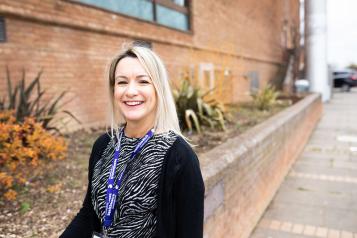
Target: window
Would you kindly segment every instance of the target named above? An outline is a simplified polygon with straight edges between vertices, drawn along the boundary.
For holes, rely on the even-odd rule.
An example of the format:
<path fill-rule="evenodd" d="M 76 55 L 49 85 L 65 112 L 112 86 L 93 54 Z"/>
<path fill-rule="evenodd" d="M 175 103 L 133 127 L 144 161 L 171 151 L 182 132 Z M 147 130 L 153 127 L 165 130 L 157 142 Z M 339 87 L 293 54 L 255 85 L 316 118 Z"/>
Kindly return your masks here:
<path fill-rule="evenodd" d="M 5 21 L 3 17 L 0 17 L 0 42 L 5 42 L 6 40 L 6 32 L 5 25 Z"/>
<path fill-rule="evenodd" d="M 74 1 L 90 5 L 113 12 L 119 13 L 138 18 L 144 20 L 158 23 L 158 24 L 184 31 L 188 31 L 190 29 L 189 25 L 189 21 L 188 0 L 107 0 L 103 1 L 93 0 L 76 0 Z"/>

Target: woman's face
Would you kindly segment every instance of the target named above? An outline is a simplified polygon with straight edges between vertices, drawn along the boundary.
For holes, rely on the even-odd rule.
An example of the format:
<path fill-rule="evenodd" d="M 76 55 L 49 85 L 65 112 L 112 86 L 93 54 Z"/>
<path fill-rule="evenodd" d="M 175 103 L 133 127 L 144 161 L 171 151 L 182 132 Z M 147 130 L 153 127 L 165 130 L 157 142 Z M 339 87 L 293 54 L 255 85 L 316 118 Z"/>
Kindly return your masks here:
<path fill-rule="evenodd" d="M 127 123 L 144 123 L 145 125 L 152 126 L 155 120 L 157 102 L 155 89 L 151 79 L 137 58 L 125 57 L 118 62 L 115 73 L 114 97 L 117 104 Z"/>

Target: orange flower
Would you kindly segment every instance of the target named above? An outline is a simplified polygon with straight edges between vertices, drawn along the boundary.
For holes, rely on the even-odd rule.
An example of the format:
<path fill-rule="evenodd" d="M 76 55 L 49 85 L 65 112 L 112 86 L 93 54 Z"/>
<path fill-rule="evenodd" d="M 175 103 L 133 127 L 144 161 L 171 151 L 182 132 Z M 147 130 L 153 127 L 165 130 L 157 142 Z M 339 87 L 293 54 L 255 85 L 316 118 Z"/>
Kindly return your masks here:
<path fill-rule="evenodd" d="M 3 184 L 6 188 L 10 188 L 12 186 L 13 182 L 13 178 L 5 173 L 4 172 L 0 172 L 0 183 Z"/>
<path fill-rule="evenodd" d="M 7 201 L 12 201 L 16 199 L 17 195 L 17 192 L 12 189 L 9 189 L 4 195 L 5 199 L 9 200 Z"/>

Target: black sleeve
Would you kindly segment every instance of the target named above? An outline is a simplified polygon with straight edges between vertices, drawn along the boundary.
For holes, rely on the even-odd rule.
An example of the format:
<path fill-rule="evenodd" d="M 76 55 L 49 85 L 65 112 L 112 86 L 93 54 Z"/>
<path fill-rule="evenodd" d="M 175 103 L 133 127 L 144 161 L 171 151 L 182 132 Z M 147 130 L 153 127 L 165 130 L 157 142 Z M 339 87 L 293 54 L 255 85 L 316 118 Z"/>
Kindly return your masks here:
<path fill-rule="evenodd" d="M 176 177 L 173 188 L 174 190 L 175 216 L 175 238 L 203 238 L 204 200 L 204 184 L 200 169 L 198 158 L 189 145 L 184 140 L 177 152 L 178 160 L 181 160 L 181 167 Z"/>
<path fill-rule="evenodd" d="M 109 141 L 109 137 L 106 133 L 97 139 L 93 146 L 91 154 L 89 161 L 88 176 L 88 181 L 87 192 L 81 209 L 80 210 L 59 238 L 91 238 L 93 231 L 99 232 L 101 228 L 100 225 L 100 221 L 96 215 L 91 201 L 91 180 L 95 163 L 99 160 L 104 149 Z"/>

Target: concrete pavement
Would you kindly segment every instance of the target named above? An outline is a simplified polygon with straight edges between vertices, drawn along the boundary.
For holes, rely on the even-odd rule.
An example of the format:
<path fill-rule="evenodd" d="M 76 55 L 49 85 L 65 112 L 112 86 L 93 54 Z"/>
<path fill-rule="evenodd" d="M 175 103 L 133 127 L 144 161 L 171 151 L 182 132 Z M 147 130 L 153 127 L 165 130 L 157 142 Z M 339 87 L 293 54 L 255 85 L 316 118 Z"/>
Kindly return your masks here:
<path fill-rule="evenodd" d="M 293 166 L 252 234 L 249 238 L 302 238 L 315 237 L 338 238 L 357 238 L 357 89 L 345 94 L 335 89 L 332 100 L 324 105 L 324 114 L 300 157 Z"/>

